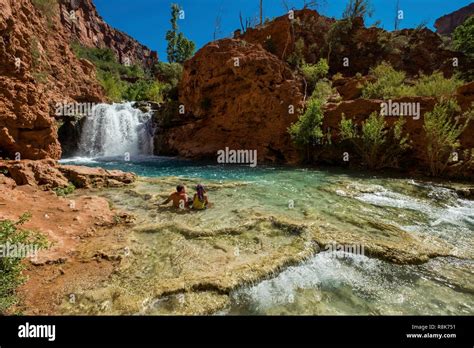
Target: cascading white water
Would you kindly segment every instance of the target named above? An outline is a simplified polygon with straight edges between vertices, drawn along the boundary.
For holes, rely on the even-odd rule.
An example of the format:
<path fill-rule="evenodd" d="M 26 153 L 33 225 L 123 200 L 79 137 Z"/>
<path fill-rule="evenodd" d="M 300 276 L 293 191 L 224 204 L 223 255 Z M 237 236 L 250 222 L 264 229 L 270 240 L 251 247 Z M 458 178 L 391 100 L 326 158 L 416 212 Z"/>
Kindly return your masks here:
<path fill-rule="evenodd" d="M 78 145 L 79 154 L 82 156 L 95 157 L 108 157 L 130 155 L 153 155 L 153 137 L 152 112 L 145 113 L 138 109 L 132 107 L 133 103 L 123 103 L 121 104 L 100 104 L 95 106 L 92 110 L 92 115 L 87 118 L 83 126 L 80 141 Z"/>

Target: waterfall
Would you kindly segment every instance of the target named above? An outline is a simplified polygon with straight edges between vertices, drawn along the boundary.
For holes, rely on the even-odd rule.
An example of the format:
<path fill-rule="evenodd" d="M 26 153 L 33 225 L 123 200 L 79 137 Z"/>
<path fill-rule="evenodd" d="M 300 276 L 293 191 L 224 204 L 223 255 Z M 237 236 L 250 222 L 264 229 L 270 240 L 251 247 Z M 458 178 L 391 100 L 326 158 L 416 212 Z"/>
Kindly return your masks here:
<path fill-rule="evenodd" d="M 121 104 L 100 104 L 93 107 L 91 115 L 86 118 L 82 129 L 80 140 L 78 145 L 79 155 L 90 157 L 108 157 L 130 155 L 153 155 L 153 137 L 152 112 L 145 113 L 138 109 L 132 107 L 133 103 L 123 103 Z"/>

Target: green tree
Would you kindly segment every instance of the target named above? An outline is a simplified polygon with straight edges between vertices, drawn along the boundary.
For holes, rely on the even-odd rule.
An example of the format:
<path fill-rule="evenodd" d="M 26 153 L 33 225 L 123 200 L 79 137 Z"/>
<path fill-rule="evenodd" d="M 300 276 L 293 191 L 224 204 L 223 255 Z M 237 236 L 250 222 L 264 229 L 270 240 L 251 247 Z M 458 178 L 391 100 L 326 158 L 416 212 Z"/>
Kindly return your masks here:
<path fill-rule="evenodd" d="M 324 133 L 322 129 L 324 115 L 323 110 L 323 101 L 315 98 L 310 98 L 305 113 L 299 117 L 298 121 L 289 127 L 288 131 L 295 143 L 306 150 L 306 156 L 309 161 L 311 158 L 311 148 L 316 145 L 321 143 L 324 137 Z"/>
<path fill-rule="evenodd" d="M 469 55 L 474 55 L 474 16 L 471 16 L 461 25 L 456 28 L 453 34 L 453 44 L 456 49 L 460 51 Z"/>
<path fill-rule="evenodd" d="M 195 45 L 193 41 L 189 40 L 185 37 L 183 33 L 179 32 L 179 28 L 177 23 L 181 10 L 180 6 L 176 4 L 171 4 L 171 30 L 168 30 L 166 34 L 166 40 L 168 41 L 167 52 L 168 61 L 171 63 L 184 63 L 187 59 L 191 58 L 194 53 L 195 49 Z"/>
<path fill-rule="evenodd" d="M 426 134 L 426 150 L 431 176 L 440 176 L 446 169 L 451 159 L 453 152 L 457 151 L 461 146 L 459 138 L 466 128 L 468 124 L 473 117 L 473 111 L 472 109 L 464 115 L 466 119 L 462 124 L 456 116 L 460 114 L 460 108 L 456 101 L 452 99 L 444 99 L 436 105 L 432 111 L 425 114 L 423 128 Z"/>
<path fill-rule="evenodd" d="M 360 131 L 353 123 L 351 119 L 347 119 L 343 116 L 340 125 L 340 134 L 342 140 L 349 140 L 354 146 L 355 150 L 369 169 L 380 169 L 386 167 L 397 167 L 399 159 L 406 150 L 410 148 L 408 135 L 403 136 L 402 132 L 405 121 L 401 117 L 391 128 L 386 124 L 384 117 L 376 112 L 373 112 L 362 124 L 362 128 Z"/>

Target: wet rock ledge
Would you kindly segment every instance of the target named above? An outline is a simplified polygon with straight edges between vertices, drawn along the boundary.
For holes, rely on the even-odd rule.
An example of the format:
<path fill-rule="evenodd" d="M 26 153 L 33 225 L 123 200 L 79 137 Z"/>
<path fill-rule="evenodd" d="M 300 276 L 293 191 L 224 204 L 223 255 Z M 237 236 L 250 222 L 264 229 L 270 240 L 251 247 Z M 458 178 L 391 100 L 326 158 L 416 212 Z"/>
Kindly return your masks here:
<path fill-rule="evenodd" d="M 54 160 L 48 159 L 46 160 L 30 160 L 14 161 L 0 160 L 0 182 L 6 181 L 11 185 L 16 185 L 20 186 L 25 185 L 39 187 L 46 189 L 64 188 L 72 184 L 77 188 L 90 188 L 119 187 L 134 183 L 136 179 L 136 175 L 132 173 L 123 172 L 119 170 L 107 170 L 100 168 L 94 168 L 71 165 L 60 165 Z"/>

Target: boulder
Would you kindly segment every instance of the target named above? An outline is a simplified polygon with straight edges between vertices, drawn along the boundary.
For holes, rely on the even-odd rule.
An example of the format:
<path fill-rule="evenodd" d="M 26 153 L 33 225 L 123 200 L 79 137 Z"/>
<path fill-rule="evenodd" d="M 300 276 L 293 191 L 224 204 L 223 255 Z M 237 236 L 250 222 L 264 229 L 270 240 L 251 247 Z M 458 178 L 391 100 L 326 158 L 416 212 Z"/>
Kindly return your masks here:
<path fill-rule="evenodd" d="M 5 187 L 12 189 L 16 187 L 16 182 L 12 179 L 2 174 L 0 174 L 0 185 L 2 185 Z"/>
<path fill-rule="evenodd" d="M 58 168 L 68 180 L 76 186 L 76 188 L 89 188 L 112 187 L 118 187 L 133 183 L 136 179 L 136 174 L 124 172 L 117 170 L 107 170 L 100 168 L 94 168 L 71 165 L 62 165 Z"/>
<path fill-rule="evenodd" d="M 182 156 L 192 158 L 216 158 L 217 151 L 227 148 L 238 150 L 257 150 L 258 161 L 277 162 L 297 162 L 298 154 L 293 145 L 287 130 L 290 125 L 297 120 L 303 102 L 302 83 L 285 63 L 258 45 L 254 45 L 241 40 L 223 39 L 209 44 L 197 52 L 195 56 L 185 63 L 183 77 L 180 85 L 179 103 L 185 107 L 185 115 L 175 115 L 175 125 L 167 130 L 161 142 L 159 153 L 165 154 L 178 153 Z"/>
<path fill-rule="evenodd" d="M 19 186 L 23 185 L 38 186 L 48 189 L 68 187 L 69 183 L 67 179 L 58 169 L 54 160 L 40 160 L 36 161 L 30 160 L 24 160 L 20 161 L 0 161 L 0 170 L 6 172 L 9 178 L 10 178 Z"/>

